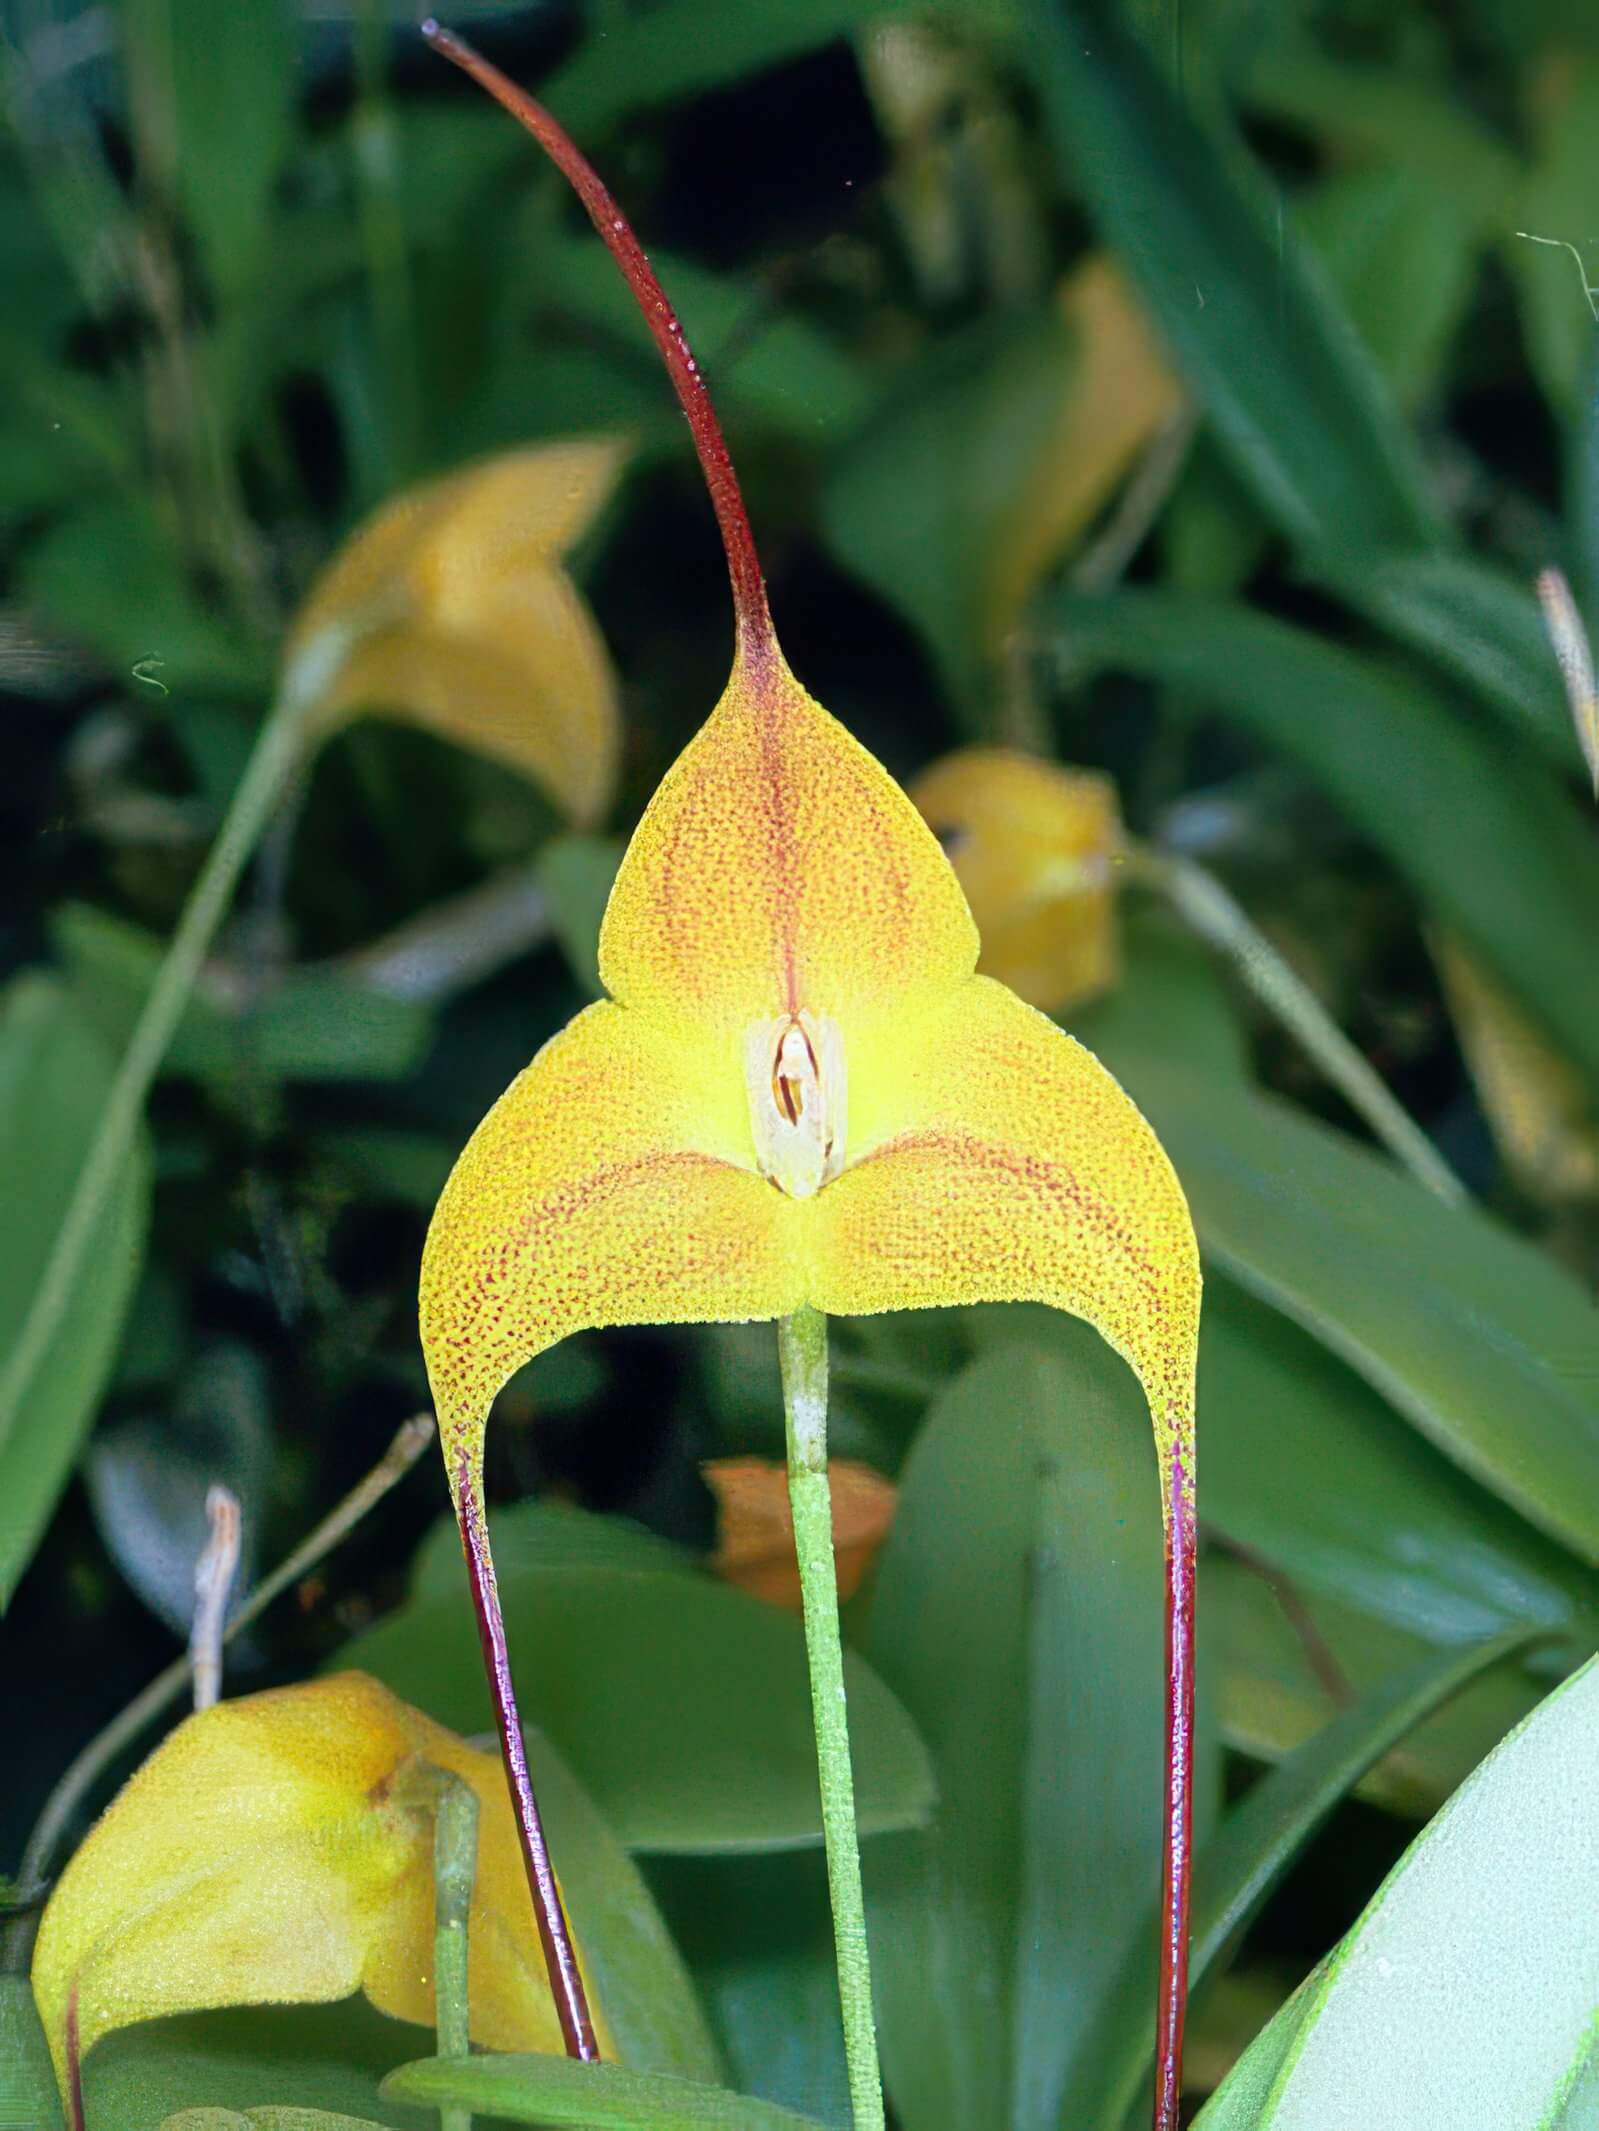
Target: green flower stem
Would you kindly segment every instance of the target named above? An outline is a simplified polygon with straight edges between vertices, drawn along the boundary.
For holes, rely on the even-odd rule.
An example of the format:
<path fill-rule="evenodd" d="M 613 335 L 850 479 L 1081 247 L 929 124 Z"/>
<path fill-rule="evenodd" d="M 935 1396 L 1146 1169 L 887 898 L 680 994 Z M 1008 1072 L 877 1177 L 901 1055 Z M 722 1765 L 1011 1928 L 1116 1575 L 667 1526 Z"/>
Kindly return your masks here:
<path fill-rule="evenodd" d="M 801 1588 L 844 2040 L 855 2131 L 883 2131 L 885 2118 L 877 2051 L 847 1718 L 826 1448 L 828 1377 L 826 1318 L 808 1308 L 778 1322 L 787 1439 L 789 1491 Z"/>
<path fill-rule="evenodd" d="M 1197 863 L 1136 844 L 1128 851 L 1129 876 L 1166 897 L 1178 914 L 1205 941 L 1226 955 L 1257 997 L 1297 1039 L 1308 1055 L 1387 1149 L 1424 1186 L 1449 1205 L 1463 1205 L 1469 1197 L 1463 1184 L 1311 989 L 1256 926 L 1223 885 Z"/>
<path fill-rule="evenodd" d="M 464 2058 L 470 2054 L 468 1975 L 469 1922 L 477 1859 L 479 1805 L 475 1791 L 461 1778 L 449 1774 L 441 1780 L 435 1819 L 435 2015 L 439 2057 Z M 471 2117 L 467 2109 L 451 2104 L 440 2109 L 441 2131 L 470 2131 Z"/>
<path fill-rule="evenodd" d="M 62 1323 L 88 1260 L 105 1205 L 138 1127 L 145 1102 L 238 881 L 300 757 L 304 736 L 299 707 L 321 661 L 313 644 L 311 658 L 302 662 L 298 686 L 287 688 L 265 722 L 220 829 L 192 891 L 124 1053 L 46 1268 L 0 1378 L 0 1447 L 5 1443 Z"/>

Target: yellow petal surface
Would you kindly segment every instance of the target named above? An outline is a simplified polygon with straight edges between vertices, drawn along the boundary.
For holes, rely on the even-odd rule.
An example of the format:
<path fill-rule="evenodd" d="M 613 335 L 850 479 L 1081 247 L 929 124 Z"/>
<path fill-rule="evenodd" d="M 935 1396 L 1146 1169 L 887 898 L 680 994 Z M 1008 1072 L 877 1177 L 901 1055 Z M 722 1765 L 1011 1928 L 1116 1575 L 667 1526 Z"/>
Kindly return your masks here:
<path fill-rule="evenodd" d="M 756 1458 L 707 1460 L 702 1470 L 717 1500 L 719 1535 L 712 1566 L 719 1576 L 763 1600 L 798 1612 L 801 1599 L 786 1468 L 782 1463 Z M 828 1475 L 839 1598 L 848 1600 L 858 1589 L 892 1521 L 897 1498 L 895 1485 L 875 1469 L 853 1459 L 830 1459 Z"/>
<path fill-rule="evenodd" d="M 906 1001 L 957 981 L 976 965 L 977 937 L 961 891 L 927 826 L 882 766 L 802 689 L 773 647 L 765 663 L 741 662 L 717 710 L 662 782 L 638 826 L 613 889 L 600 940 L 600 975 L 614 998 L 674 1025 L 688 1044 L 739 1036 L 754 1021 L 801 1010 L 830 1017 L 844 1028 L 894 1017 Z"/>
<path fill-rule="evenodd" d="M 1108 778 L 1005 749 L 971 748 L 942 757 L 911 784 L 908 792 L 949 856 L 983 942 L 978 967 L 1045 1011 L 1058 1012 L 1111 987 L 1118 973 L 1114 878 L 1122 831 L 1114 786 Z"/>
<path fill-rule="evenodd" d="M 828 1313 L 859 1314 L 945 1304 L 1030 1300 L 1086 1318 L 1133 1367 L 1148 1397 L 1163 1463 L 1180 1444 L 1189 1486 L 1200 1279 L 1197 1250 L 1183 1192 L 1153 1130 L 1107 1071 L 1076 1041 L 992 980 L 976 977 L 935 1013 L 904 1027 L 896 1051 L 861 1063 L 875 1085 L 893 1080 L 895 1092 L 873 1119 L 875 1143 L 802 1210 L 814 1212 L 810 1301 Z"/>
<path fill-rule="evenodd" d="M 348 630 L 353 642 L 320 685 L 309 714 L 327 723 L 367 709 L 405 717 L 516 768 L 541 783 L 574 819 L 586 822 L 603 813 L 615 781 L 618 727 L 615 680 L 608 655 L 588 610 L 558 566 L 560 558 L 596 515 L 614 486 L 627 449 L 618 439 L 587 437 L 511 452 L 409 491 L 382 508 L 343 547 L 314 586 L 290 637 L 285 660 L 290 667 L 333 631 Z"/>
<path fill-rule="evenodd" d="M 395 1799 L 396 1777 L 419 1757 L 470 1781 L 480 1800 L 480 1857 L 470 1925 L 472 2035 L 490 2048 L 560 2051 L 561 2040 L 530 1910 L 504 1775 L 496 1758 L 476 1752 L 362 1674 L 351 1674 L 220 1703 L 180 1725 L 131 1779 L 76 1853 L 53 1893 L 42 1921 L 32 1971 L 34 1993 L 64 2091 L 68 2008 L 75 1991 L 80 2051 L 117 2028 L 163 2015 L 243 2004 L 328 2002 L 362 1989 L 382 2011 L 432 2024 L 432 1815 Z"/>
<path fill-rule="evenodd" d="M 445 1187 L 426 1240 L 421 1281 L 421 1332 L 453 1487 L 462 1453 L 475 1473 L 484 1419 L 495 1392 L 518 1366 L 571 1331 L 600 1326 L 774 1317 L 801 1305 L 800 1274 L 780 1238 L 788 1202 L 756 1172 L 740 1054 L 731 1038 L 686 1044 L 675 1028 L 641 1012 L 603 1001 L 585 1010 L 541 1051 L 478 1127 Z"/>

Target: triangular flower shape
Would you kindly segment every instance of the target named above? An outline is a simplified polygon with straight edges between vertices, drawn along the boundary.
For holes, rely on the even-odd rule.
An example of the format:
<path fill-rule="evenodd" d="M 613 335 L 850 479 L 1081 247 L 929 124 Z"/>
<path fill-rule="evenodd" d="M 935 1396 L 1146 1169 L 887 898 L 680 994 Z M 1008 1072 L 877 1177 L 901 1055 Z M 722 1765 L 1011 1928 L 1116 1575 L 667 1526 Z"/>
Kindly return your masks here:
<path fill-rule="evenodd" d="M 737 626 L 734 668 L 722 700 L 653 796 L 624 857 L 601 928 L 599 966 L 606 993 L 543 1048 L 478 1127 L 444 1189 L 426 1241 L 421 1284 L 422 1337 L 552 1975 L 562 1972 L 560 1916 L 546 1905 L 548 1862 L 526 1773 L 482 1512 L 482 1444 L 491 1401 L 515 1369 L 573 1331 L 621 1324 L 748 1320 L 1027 1299 L 1088 1319 L 1138 1374 L 1153 1419 L 1168 1543 L 1168 1744 L 1157 2125 L 1175 2131 L 1184 1991 L 1192 1727 L 1194 1404 L 1201 1277 L 1183 1191 L 1152 1129 L 1098 1060 L 1043 1015 L 976 969 L 979 938 L 957 878 L 929 826 L 879 763 L 803 689 L 778 649 L 742 498 L 705 386 L 663 292 L 612 197 L 550 115 L 453 36 L 429 23 L 425 34 L 520 118 L 570 180 L 638 297 L 688 417 L 726 545 Z M 593 2055 L 579 1991 L 564 1997 L 571 2054 Z"/>

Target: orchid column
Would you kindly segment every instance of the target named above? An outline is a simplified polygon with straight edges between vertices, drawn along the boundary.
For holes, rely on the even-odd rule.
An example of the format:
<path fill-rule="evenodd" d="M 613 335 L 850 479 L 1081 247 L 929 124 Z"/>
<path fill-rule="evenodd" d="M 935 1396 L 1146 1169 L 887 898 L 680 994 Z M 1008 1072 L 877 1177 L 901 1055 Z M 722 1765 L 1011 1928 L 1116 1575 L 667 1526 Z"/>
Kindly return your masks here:
<path fill-rule="evenodd" d="M 816 1514 L 825 1501 L 825 1331 L 817 1316 L 1026 1298 L 1088 1318 L 1138 1373 L 1154 1422 L 1168 1545 L 1168 1766 L 1156 2125 L 1175 2131 L 1184 1999 L 1192 1709 L 1195 1361 L 1200 1285 L 1194 1236 L 1181 1189 L 1152 1130 L 1096 1059 L 976 967 L 978 936 L 948 861 L 903 792 L 791 674 L 776 639 L 742 499 L 703 381 L 661 287 L 614 201 L 551 117 L 457 39 L 429 24 L 432 41 L 518 117 L 568 177 L 636 294 L 688 418 L 727 549 L 736 623 L 733 672 L 722 701 L 655 793 L 623 860 L 600 935 L 600 971 L 607 993 L 548 1043 L 476 1130 L 441 1197 L 423 1258 L 422 1334 L 542 1929 L 573 2055 L 594 2051 L 523 1755 L 481 1505 L 482 1444 L 492 1398 L 516 1368 L 570 1332 L 609 1324 L 781 1320 L 794 1505 L 816 1708 L 823 1806 L 857 2126 L 881 2124 L 830 1557 Z"/>

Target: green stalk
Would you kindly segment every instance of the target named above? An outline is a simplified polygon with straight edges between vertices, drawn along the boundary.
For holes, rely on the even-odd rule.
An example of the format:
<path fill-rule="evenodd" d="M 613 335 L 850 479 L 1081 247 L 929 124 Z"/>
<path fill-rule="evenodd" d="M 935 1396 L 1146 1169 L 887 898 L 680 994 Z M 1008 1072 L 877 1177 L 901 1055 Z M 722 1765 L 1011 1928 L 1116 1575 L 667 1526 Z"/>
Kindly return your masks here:
<path fill-rule="evenodd" d="M 477 1859 L 479 1803 L 474 1789 L 458 1776 L 444 1775 L 440 1783 L 435 1822 L 435 2009 L 437 2053 L 441 2058 L 466 2058 L 470 2053 L 468 1957 L 470 1913 Z M 454 2104 L 440 2108 L 441 2131 L 471 2131 L 470 2111 Z"/>
<path fill-rule="evenodd" d="M 1128 853 L 1129 877 L 1165 896 L 1193 931 L 1228 957 L 1251 990 L 1300 1043 L 1305 1052 L 1394 1157 L 1426 1188 L 1450 1206 L 1466 1204 L 1468 1195 L 1459 1178 L 1308 986 L 1219 881 L 1196 863 L 1146 846 L 1133 844 Z"/>
<path fill-rule="evenodd" d="M 789 1491 L 801 1591 L 844 2040 L 855 2131 L 883 2131 L 885 2119 L 875 2029 L 847 1717 L 827 1462 L 828 1363 L 826 1318 L 808 1308 L 779 1321 L 778 1332 L 787 1437 Z"/>
<path fill-rule="evenodd" d="M 353 631 L 334 625 L 308 645 L 263 726 L 220 829 L 190 895 L 124 1053 L 44 1273 L 0 1378 L 0 1446 L 4 1445 L 63 1320 L 90 1253 L 102 1213 L 140 1121 L 148 1095 L 240 877 L 300 757 L 305 738 L 302 709 L 347 648 Z"/>

